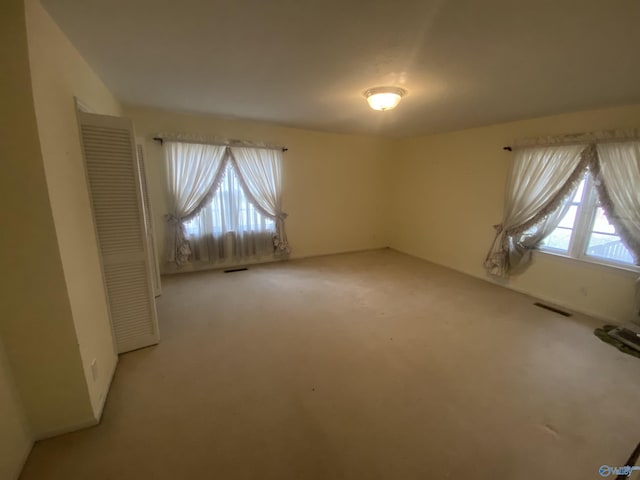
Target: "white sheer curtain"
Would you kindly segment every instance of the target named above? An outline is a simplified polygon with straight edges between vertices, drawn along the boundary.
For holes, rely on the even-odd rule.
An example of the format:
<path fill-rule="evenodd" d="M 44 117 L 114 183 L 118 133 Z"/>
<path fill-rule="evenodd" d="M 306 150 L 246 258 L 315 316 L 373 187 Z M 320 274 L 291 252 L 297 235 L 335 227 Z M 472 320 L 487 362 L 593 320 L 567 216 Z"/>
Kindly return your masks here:
<path fill-rule="evenodd" d="M 628 142 L 604 143 L 597 145 L 598 157 L 598 169 L 596 186 L 601 203 L 609 221 L 615 226 L 616 232 L 634 256 L 636 264 L 640 264 L 640 141 L 626 141 Z M 640 317 L 640 278 L 636 284 L 636 294 L 635 303 L 636 311 Z"/>
<path fill-rule="evenodd" d="M 599 161 L 599 187 L 598 192 L 604 209 L 610 222 L 616 227 L 616 232 L 635 257 L 636 264 L 640 264 L 640 141 L 631 141 L 622 143 L 603 143 L 597 145 Z"/>
<path fill-rule="evenodd" d="M 540 222 L 524 232 L 520 237 L 516 243 L 516 255 L 523 257 L 521 261 L 515 261 L 511 271 L 513 272 L 516 266 L 526 267 L 528 258 L 530 257 L 532 251 L 556 228 L 572 206 L 573 197 L 580 183 L 576 183 L 570 191 L 559 207 Z"/>
<path fill-rule="evenodd" d="M 280 149 L 243 146 L 220 146 L 179 139 L 165 140 L 165 154 L 170 204 L 167 255 L 169 261 L 179 266 L 191 261 L 214 262 L 228 259 L 260 256 L 264 254 L 274 254 L 286 255 L 290 250 L 285 230 L 284 220 L 287 215 L 282 209 L 282 157 Z"/>
<path fill-rule="evenodd" d="M 279 150 L 271 149 L 262 149 L 238 147 L 231 147 L 231 161 L 236 170 L 244 191 L 250 201 L 261 213 L 275 221 L 276 226 L 275 235 L 273 241 L 276 253 L 285 254 L 290 251 L 285 229 L 284 221 L 287 215 L 282 211 L 282 155 Z"/>
<path fill-rule="evenodd" d="M 274 221 L 260 213 L 253 205 L 249 203 L 231 163 L 227 163 L 225 168 L 224 175 L 217 190 L 210 201 L 195 218 L 185 224 L 187 237 L 191 245 L 193 254 L 192 259 L 196 261 L 213 263 L 220 262 L 233 258 L 237 259 L 270 255 L 274 253 L 273 238 L 275 231 L 275 225 Z"/>
<path fill-rule="evenodd" d="M 174 142 L 165 142 L 165 156 L 168 185 L 170 208 L 167 218 L 169 222 L 167 254 L 168 261 L 183 264 L 189 260 L 191 253 L 190 247 L 185 237 L 184 223 L 197 214 L 213 193 L 222 175 L 225 155 L 225 147 L 201 144 Z"/>
<path fill-rule="evenodd" d="M 555 228 L 562 217 L 560 210 L 566 208 L 567 203 L 578 184 L 587 166 L 595 152 L 593 148 L 582 145 L 567 145 L 524 148 L 517 150 L 510 170 L 505 193 L 504 214 L 502 223 L 495 226 L 497 232 L 496 237 L 484 263 L 485 268 L 491 275 L 506 276 L 529 261 L 531 251 L 537 243 Z M 531 227 L 537 227 L 531 232 Z"/>

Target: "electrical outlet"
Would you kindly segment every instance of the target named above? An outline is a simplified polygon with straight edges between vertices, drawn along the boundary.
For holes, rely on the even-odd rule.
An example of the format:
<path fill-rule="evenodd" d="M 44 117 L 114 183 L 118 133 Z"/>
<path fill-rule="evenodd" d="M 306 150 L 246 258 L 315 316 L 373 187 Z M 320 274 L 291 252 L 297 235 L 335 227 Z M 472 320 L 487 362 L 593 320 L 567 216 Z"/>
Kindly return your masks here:
<path fill-rule="evenodd" d="M 97 360 L 94 358 L 91 363 L 91 369 L 92 375 L 94 382 L 97 380 L 98 376 L 98 371 Z"/>

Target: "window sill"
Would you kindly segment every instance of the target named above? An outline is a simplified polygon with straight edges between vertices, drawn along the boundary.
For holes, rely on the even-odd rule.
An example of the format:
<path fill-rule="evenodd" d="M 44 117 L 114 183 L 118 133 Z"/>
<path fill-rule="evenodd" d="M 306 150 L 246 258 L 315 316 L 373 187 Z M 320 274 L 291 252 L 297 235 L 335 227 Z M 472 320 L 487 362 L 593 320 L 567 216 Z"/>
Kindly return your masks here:
<path fill-rule="evenodd" d="M 640 267 L 632 265 L 618 265 L 609 263 L 601 262 L 595 259 L 587 258 L 575 258 L 561 253 L 548 250 L 536 249 L 534 254 L 542 254 L 554 258 L 560 259 L 567 262 L 596 268 L 609 270 L 614 272 L 626 274 L 634 277 L 640 275 Z"/>

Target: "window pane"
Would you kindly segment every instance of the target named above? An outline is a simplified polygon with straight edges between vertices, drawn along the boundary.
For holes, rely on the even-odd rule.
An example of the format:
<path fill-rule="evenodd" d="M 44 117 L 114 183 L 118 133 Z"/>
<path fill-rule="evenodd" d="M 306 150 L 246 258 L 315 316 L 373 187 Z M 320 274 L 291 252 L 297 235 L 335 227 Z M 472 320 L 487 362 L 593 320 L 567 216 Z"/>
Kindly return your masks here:
<path fill-rule="evenodd" d="M 183 223 L 183 224 L 185 228 L 185 235 L 188 237 L 195 235 L 198 231 L 199 229 L 197 217 L 193 219 Z"/>
<path fill-rule="evenodd" d="M 575 194 L 573 200 L 574 203 L 579 203 L 581 202 L 584 190 L 586 177 L 581 181 Z"/>
<path fill-rule="evenodd" d="M 607 219 L 602 208 L 597 204 L 592 203 L 595 199 L 593 192 L 586 190 L 588 173 L 580 183 L 572 200 L 573 204 L 555 230 L 542 242 L 541 248 L 568 254 L 572 256 L 580 252 L 569 252 L 569 247 L 574 234 L 587 235 L 586 239 L 577 238 L 578 245 L 583 243 L 579 240 L 584 240 L 586 245 L 584 255 L 612 262 L 633 265 L 633 255 L 622 243 L 614 228 Z M 591 228 L 582 234 L 582 230 L 574 231 L 574 227 L 578 222 L 582 225 L 591 221 Z M 580 212 L 580 218 L 577 217 Z"/>
<path fill-rule="evenodd" d="M 245 233 L 250 232 L 271 232 L 275 230 L 275 221 L 262 215 L 247 199 L 234 169 L 228 163 L 220 184 L 210 203 L 204 208 L 200 214 L 184 224 L 187 236 L 201 237 L 207 233 L 219 236 L 229 232 Z"/>
<path fill-rule="evenodd" d="M 616 234 L 615 229 L 613 225 L 611 225 L 605 215 L 604 211 L 601 206 L 596 209 L 596 213 L 594 217 L 594 222 L 593 226 L 592 231 L 599 233 L 603 233 Z"/>
<path fill-rule="evenodd" d="M 571 238 L 574 224 L 575 224 L 578 207 L 577 205 L 572 205 L 560 222 L 558 227 L 547 237 L 546 237 L 541 244 L 543 248 L 551 249 L 567 253 L 569 248 Z M 584 181 L 580 183 L 580 188 L 583 188 Z"/>
<path fill-rule="evenodd" d="M 586 252 L 587 255 L 617 262 L 629 264 L 633 264 L 633 258 L 631 254 L 621 241 L 619 236 L 615 235 L 600 233 L 591 233 Z"/>
<path fill-rule="evenodd" d="M 570 242 L 572 233 L 572 229 L 566 228 L 558 227 L 547 237 L 546 237 L 542 243 L 542 246 L 548 249 L 558 250 L 559 251 L 568 252 Z"/>
<path fill-rule="evenodd" d="M 578 206 L 572 205 L 569 209 L 567 213 L 559 223 L 559 227 L 569 228 L 570 229 L 574 227 L 577 211 Z"/>

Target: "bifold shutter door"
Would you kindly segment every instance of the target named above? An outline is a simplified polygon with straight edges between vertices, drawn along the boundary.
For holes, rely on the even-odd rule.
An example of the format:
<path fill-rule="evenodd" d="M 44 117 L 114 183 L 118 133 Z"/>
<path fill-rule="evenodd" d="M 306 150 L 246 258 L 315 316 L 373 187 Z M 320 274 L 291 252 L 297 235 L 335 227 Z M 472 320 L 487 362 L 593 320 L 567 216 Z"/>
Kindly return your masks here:
<path fill-rule="evenodd" d="M 141 144 L 137 144 L 137 161 L 142 197 L 142 201 L 148 247 L 149 259 L 152 277 L 154 293 L 156 297 L 161 295 L 161 281 L 157 253 L 155 238 L 155 231 L 153 221 L 151 205 L 148 189 L 146 173 L 144 152 Z"/>
<path fill-rule="evenodd" d="M 87 173 L 95 225 L 99 244 L 112 325 L 118 352 L 121 353 L 158 343 L 159 335 L 142 202 L 139 172 L 132 124 L 129 119 L 78 112 L 83 150 Z"/>

